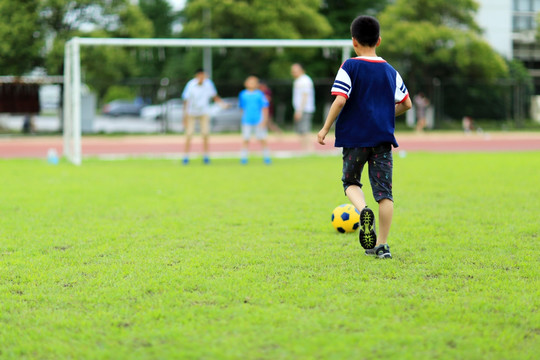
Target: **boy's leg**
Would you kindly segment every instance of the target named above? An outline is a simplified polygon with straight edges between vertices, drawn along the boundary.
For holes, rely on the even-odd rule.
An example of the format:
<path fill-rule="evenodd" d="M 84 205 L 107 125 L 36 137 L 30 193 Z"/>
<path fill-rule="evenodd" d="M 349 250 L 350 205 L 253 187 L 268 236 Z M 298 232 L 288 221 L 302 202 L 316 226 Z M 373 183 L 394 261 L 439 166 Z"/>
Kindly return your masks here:
<path fill-rule="evenodd" d="M 302 146 L 305 151 L 309 152 L 313 151 L 313 145 L 311 136 L 311 132 L 313 113 L 303 113 L 301 118 L 297 124 L 297 131 L 301 138 Z"/>
<path fill-rule="evenodd" d="M 392 200 L 386 199 L 382 199 L 379 203 L 379 230 L 378 234 L 377 245 L 383 244 L 387 244 L 387 239 L 389 234 L 392 221 L 393 213 L 393 206 L 394 204 Z"/>
<path fill-rule="evenodd" d="M 266 139 L 262 139 L 260 140 L 263 150 L 262 155 L 263 153 L 263 160 L 265 164 L 270 165 L 272 161 L 271 160 L 270 156 L 270 152 Z"/>
<path fill-rule="evenodd" d="M 366 249 L 372 249 L 376 244 L 376 235 L 374 227 L 374 215 L 372 210 L 367 207 L 363 191 L 362 192 L 360 180 L 363 167 L 372 152 L 369 148 L 343 148 L 343 173 L 342 180 L 346 195 L 360 213 L 360 222 L 359 241 L 362 247 Z"/>
<path fill-rule="evenodd" d="M 369 174 L 374 198 L 379 204 L 379 228 L 377 244 L 372 255 L 376 255 L 381 258 L 391 258 L 389 247 L 387 243 L 392 221 L 393 213 L 393 203 L 392 186 L 393 168 L 392 147 L 389 143 L 373 148 L 373 153 L 369 160 Z"/>
<path fill-rule="evenodd" d="M 349 186 L 348 186 L 345 192 L 347 196 L 351 202 L 355 207 L 357 209 L 360 211 L 366 207 L 366 203 L 364 194 L 361 188 L 357 185 L 351 185 Z"/>
<path fill-rule="evenodd" d="M 201 132 L 203 139 L 203 160 L 207 165 L 210 161 L 209 156 L 209 143 L 210 123 L 210 119 L 208 115 L 204 115 L 198 118 L 200 119 Z"/>
<path fill-rule="evenodd" d="M 248 156 L 249 140 L 244 140 L 241 152 L 241 160 L 242 164 L 246 164 L 248 160 Z"/>
<path fill-rule="evenodd" d="M 263 159 L 264 163 L 268 165 L 271 164 L 270 152 L 267 141 L 268 131 L 266 128 L 261 127 L 257 125 L 256 131 L 256 135 L 261 144 L 263 151 Z"/>
<path fill-rule="evenodd" d="M 186 139 L 185 137 L 184 156 L 183 163 L 188 165 L 189 159 L 189 155 L 191 144 L 191 140 L 194 129 L 194 119 L 193 117 L 188 115 L 185 121 L 185 133 Z"/>
<path fill-rule="evenodd" d="M 365 200 L 364 194 L 360 187 L 355 185 L 352 185 L 347 188 L 346 193 L 349 199 L 357 209 L 360 209 L 360 219 L 359 242 L 364 249 L 371 249 L 376 246 L 377 239 L 377 235 L 375 231 L 375 218 L 372 210 L 367 207 Z"/>
<path fill-rule="evenodd" d="M 343 156 L 342 181 L 345 192 L 346 195 L 355 207 L 360 211 L 366 206 L 365 196 L 361 188 L 362 186 L 360 181 L 363 168 L 369 155 L 368 148 L 343 148 Z"/>
<path fill-rule="evenodd" d="M 251 127 L 250 125 L 242 124 L 242 128 L 243 144 L 240 156 L 240 160 L 241 164 L 247 164 L 248 160 L 248 152 L 249 142 L 251 135 Z"/>

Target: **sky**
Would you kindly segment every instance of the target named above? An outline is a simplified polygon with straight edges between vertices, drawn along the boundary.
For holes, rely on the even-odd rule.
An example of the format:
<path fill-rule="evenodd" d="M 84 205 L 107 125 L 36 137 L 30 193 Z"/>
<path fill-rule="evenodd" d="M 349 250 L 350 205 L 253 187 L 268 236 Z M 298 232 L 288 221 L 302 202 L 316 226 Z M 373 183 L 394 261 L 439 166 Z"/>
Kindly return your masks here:
<path fill-rule="evenodd" d="M 172 5 L 174 10 L 179 10 L 183 8 L 185 4 L 186 0 L 168 0 L 171 5 Z"/>

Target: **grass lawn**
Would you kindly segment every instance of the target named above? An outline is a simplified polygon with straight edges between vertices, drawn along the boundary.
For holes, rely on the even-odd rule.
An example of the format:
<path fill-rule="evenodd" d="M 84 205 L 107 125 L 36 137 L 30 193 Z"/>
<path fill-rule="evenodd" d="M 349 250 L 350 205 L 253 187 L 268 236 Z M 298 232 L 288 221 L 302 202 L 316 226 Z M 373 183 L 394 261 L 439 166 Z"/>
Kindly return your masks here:
<path fill-rule="evenodd" d="M 522 153 L 470 154 L 409 153 L 406 158 L 395 157 L 394 192 L 396 203 L 390 243 L 394 260 L 380 260 L 364 256 L 355 234 L 338 234 L 330 224 L 332 208 L 347 201 L 341 189 L 340 158 L 277 159 L 269 168 L 257 160 L 242 168 L 236 160 L 217 160 L 209 167 L 196 161 L 185 167 L 172 160 L 85 161 L 81 168 L 62 163 L 56 167 L 39 160 L 0 160 L 0 359 L 121 358 L 264 359 L 534 359 L 540 352 L 540 253 L 538 249 L 540 202 L 540 152 Z M 375 206 L 367 183 L 368 204 Z"/>

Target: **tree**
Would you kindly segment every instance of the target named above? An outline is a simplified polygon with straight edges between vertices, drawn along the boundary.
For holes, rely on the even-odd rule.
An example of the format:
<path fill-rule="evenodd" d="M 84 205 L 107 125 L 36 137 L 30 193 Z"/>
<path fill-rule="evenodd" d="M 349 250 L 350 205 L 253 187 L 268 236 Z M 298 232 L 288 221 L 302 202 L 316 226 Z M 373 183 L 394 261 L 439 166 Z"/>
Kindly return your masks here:
<path fill-rule="evenodd" d="M 43 34 L 40 30 L 38 11 L 39 0 L 21 0 L 16 2 L 9 0 L 0 0 L 0 44 L 0 74 L 9 75 L 21 75 L 31 70 L 41 63 L 40 51 L 44 44 L 43 39 Z"/>
<path fill-rule="evenodd" d="M 68 0 L 43 0 L 41 10 L 43 27 L 49 37 L 53 38 L 53 43 L 46 57 L 46 68 L 50 74 L 63 74 L 63 51 L 65 42 L 74 36 L 92 36 L 96 34 L 105 37 L 153 37 L 153 28 L 151 22 L 147 19 L 138 7 L 129 4 L 129 0 L 83 0 L 75 2 Z"/>
<path fill-rule="evenodd" d="M 172 34 L 172 26 L 176 17 L 170 4 L 167 0 L 140 0 L 139 5 L 143 13 L 152 22 L 154 29 L 154 37 L 161 38 L 169 38 Z"/>
<path fill-rule="evenodd" d="M 153 24 L 154 32 L 153 37 L 160 38 L 170 38 L 172 35 L 172 26 L 178 15 L 173 11 L 172 7 L 167 0 L 140 0 L 139 5 L 142 12 Z M 174 54 L 178 54 L 178 49 L 149 48 L 145 50 L 145 57 L 139 60 L 141 67 L 143 76 L 151 78 L 161 78 L 168 61 L 176 61 Z"/>
<path fill-rule="evenodd" d="M 436 86 L 439 81 L 452 87 L 445 91 L 444 108 L 447 113 L 455 117 L 463 116 L 460 111 L 464 112 L 456 103 L 473 104 L 477 101 L 493 101 L 497 104 L 502 104 L 489 96 L 500 96 L 486 91 L 488 87 L 495 84 L 496 80 L 508 76 L 508 67 L 503 58 L 493 50 L 489 44 L 482 38 L 479 26 L 475 23 L 474 16 L 478 6 L 474 0 L 456 0 L 451 2 L 444 0 L 398 0 L 389 6 L 380 14 L 381 32 L 383 40 L 379 53 L 397 67 L 405 79 L 412 93 L 419 91 L 430 92 L 435 81 Z M 504 114 L 504 111 L 492 106 L 494 116 Z"/>
<path fill-rule="evenodd" d="M 382 0 L 378 1 L 368 0 L 326 0 L 322 2 L 320 13 L 326 17 L 332 28 L 332 38 L 342 39 L 346 39 L 350 38 L 350 24 L 355 17 L 361 15 L 370 15 L 374 16 L 386 7 L 389 1 L 390 0 Z"/>
<path fill-rule="evenodd" d="M 181 36 L 195 38 L 222 38 L 295 39 L 326 38 L 331 32 L 331 28 L 327 20 L 319 12 L 320 0 L 301 0 L 293 1 L 278 0 L 274 1 L 260 0 L 189 0 L 182 15 L 187 19 Z M 224 49 L 221 56 L 214 56 L 214 67 L 216 76 L 223 79 L 242 79 L 250 74 L 255 74 L 265 77 L 288 77 L 291 60 L 298 61 L 313 59 L 318 52 L 310 50 L 278 52 L 274 49 Z M 198 61 L 188 60 L 187 63 L 200 63 L 200 54 L 194 54 Z"/>
<path fill-rule="evenodd" d="M 485 40 L 481 38 L 480 30 L 474 19 L 474 14 L 477 9 L 477 3 L 472 0 L 458 0 L 450 2 L 443 0 L 398 0 L 395 4 L 389 5 L 380 15 L 383 41 L 380 53 L 398 64 L 407 75 L 410 83 L 415 86 L 425 83 L 435 77 L 461 76 L 479 79 L 494 79 L 507 74 L 507 67 L 502 57 L 495 52 Z"/>
<path fill-rule="evenodd" d="M 68 0 L 44 0 L 41 11 L 45 28 L 49 35 L 54 39 L 46 57 L 46 68 L 50 74 L 63 74 L 64 48 L 65 42 L 75 36 L 100 37 L 152 37 L 154 33 L 153 25 L 146 17 L 138 6 L 133 5 L 127 0 L 86 0 L 75 2 Z M 98 93 L 99 98 L 103 97 L 109 86 L 131 77 L 136 76 L 141 72 L 137 57 L 137 51 L 124 48 L 96 47 L 82 47 L 81 53 L 83 81 Z"/>

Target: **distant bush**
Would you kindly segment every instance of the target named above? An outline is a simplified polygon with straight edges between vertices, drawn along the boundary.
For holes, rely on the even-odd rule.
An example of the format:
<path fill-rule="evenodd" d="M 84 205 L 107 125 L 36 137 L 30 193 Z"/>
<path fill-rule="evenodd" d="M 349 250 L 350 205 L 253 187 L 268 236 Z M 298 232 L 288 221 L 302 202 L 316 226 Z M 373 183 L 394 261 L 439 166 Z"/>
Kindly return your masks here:
<path fill-rule="evenodd" d="M 121 99 L 130 100 L 134 100 L 137 95 L 134 90 L 135 89 L 125 86 L 118 86 L 110 86 L 106 92 L 103 98 L 103 103 L 108 103 L 114 100 Z"/>

